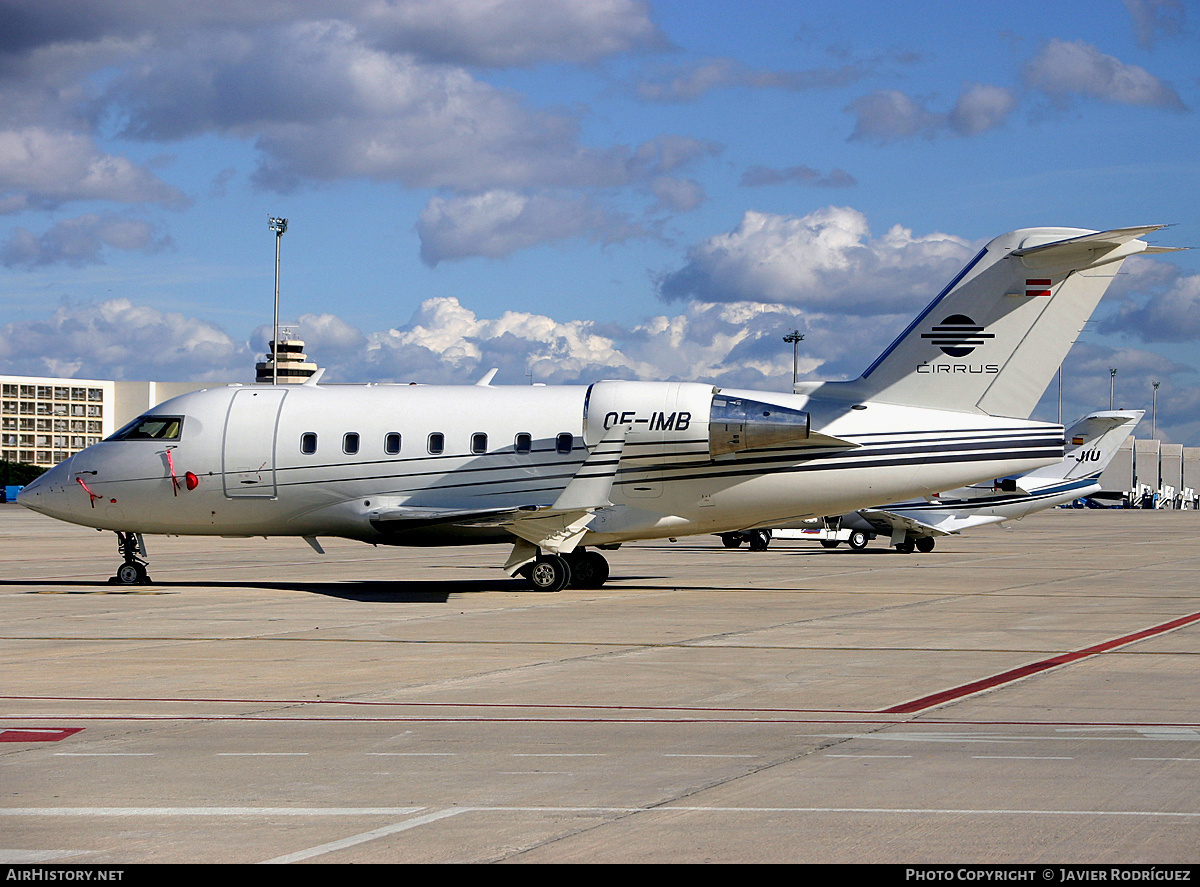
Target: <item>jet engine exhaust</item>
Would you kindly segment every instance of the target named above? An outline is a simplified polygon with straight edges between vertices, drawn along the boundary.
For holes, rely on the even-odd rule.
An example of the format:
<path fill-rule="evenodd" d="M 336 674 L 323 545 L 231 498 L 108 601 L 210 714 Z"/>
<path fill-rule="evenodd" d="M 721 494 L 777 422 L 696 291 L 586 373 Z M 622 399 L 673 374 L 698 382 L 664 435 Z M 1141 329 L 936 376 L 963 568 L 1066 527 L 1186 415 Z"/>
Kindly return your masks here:
<path fill-rule="evenodd" d="M 804 441 L 810 437 L 810 418 L 808 413 L 772 404 L 718 394 L 713 396 L 709 424 L 709 444 L 711 456 L 716 456 Z"/>

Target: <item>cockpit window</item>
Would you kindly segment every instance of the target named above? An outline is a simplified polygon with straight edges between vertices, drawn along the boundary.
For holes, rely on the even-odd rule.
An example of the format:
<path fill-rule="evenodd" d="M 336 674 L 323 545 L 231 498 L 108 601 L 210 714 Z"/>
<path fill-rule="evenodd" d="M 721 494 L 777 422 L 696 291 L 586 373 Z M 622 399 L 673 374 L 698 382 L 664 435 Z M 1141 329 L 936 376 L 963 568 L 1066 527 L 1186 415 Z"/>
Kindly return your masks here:
<path fill-rule="evenodd" d="M 110 441 L 131 440 L 149 440 L 176 441 L 180 439 L 183 421 L 183 417 L 173 416 L 146 415 L 137 418 L 106 439 Z"/>

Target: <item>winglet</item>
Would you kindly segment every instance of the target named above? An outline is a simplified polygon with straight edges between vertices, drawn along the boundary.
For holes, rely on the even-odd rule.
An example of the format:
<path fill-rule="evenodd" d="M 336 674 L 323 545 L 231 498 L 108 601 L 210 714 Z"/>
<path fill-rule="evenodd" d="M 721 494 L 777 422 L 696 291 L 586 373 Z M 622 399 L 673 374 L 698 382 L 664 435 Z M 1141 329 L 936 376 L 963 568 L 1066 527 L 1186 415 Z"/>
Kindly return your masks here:
<path fill-rule="evenodd" d="M 478 387 L 491 387 L 491 382 L 498 372 L 498 368 L 492 368 L 474 384 Z"/>
<path fill-rule="evenodd" d="M 612 490 L 613 480 L 621 463 L 621 453 L 625 448 L 625 440 L 633 425 L 615 425 L 606 432 L 562 491 L 551 507 L 554 511 L 567 511 L 582 509 L 604 508 L 612 504 L 608 499 L 608 495 Z"/>

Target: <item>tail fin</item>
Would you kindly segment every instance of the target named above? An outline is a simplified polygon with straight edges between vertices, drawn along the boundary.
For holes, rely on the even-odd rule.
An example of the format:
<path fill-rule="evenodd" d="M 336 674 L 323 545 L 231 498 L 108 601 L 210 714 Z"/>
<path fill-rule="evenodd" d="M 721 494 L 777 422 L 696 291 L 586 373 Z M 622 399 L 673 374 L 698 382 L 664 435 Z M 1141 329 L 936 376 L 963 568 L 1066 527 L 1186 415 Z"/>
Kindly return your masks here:
<path fill-rule="evenodd" d="M 1149 226 L 1101 232 L 1063 228 L 1020 229 L 992 240 L 857 380 L 845 383 L 801 384 L 796 392 L 820 395 L 1024 418 L 1029 416 L 1125 258 L 1133 254 L 1165 252 L 1171 249 L 1151 246 L 1138 238 L 1164 226 Z"/>
<path fill-rule="evenodd" d="M 1109 464 L 1122 444 L 1132 432 L 1144 414 L 1145 410 L 1115 410 L 1094 412 L 1080 420 L 1066 431 L 1066 455 L 1061 463 L 1032 471 L 1023 477 L 1050 480 L 1071 480 L 1098 476 Z"/>

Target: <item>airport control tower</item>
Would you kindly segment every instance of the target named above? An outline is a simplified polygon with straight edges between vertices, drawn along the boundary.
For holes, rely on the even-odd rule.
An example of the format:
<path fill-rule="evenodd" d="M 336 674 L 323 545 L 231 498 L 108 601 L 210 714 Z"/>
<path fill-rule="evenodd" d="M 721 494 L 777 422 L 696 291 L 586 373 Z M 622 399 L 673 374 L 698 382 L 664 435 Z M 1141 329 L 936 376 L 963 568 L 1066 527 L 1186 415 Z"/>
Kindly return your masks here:
<path fill-rule="evenodd" d="M 271 350 L 256 366 L 256 383 L 272 383 L 274 366 L 272 355 L 277 354 L 278 365 L 277 376 L 279 384 L 302 383 L 315 374 L 318 368 L 316 362 L 309 362 L 304 350 L 305 345 L 304 341 L 293 338 L 290 330 L 282 327 L 280 340 L 277 349 L 274 340 L 269 343 Z"/>

